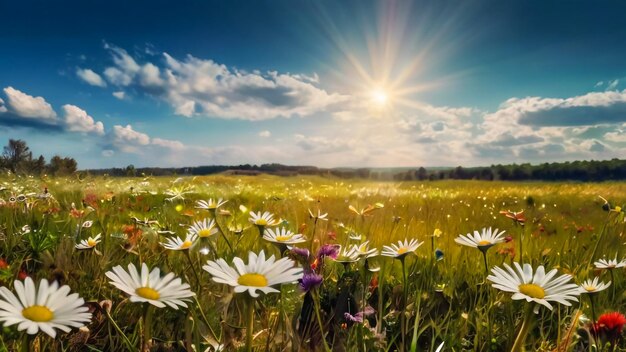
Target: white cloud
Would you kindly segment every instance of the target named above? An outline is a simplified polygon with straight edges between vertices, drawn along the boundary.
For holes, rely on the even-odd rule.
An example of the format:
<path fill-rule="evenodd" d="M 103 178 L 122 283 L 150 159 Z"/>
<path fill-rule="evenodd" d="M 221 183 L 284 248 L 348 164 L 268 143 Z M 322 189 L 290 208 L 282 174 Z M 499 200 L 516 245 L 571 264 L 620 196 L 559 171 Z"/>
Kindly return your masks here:
<path fill-rule="evenodd" d="M 114 150 L 108 149 L 104 149 L 106 150 L 102 150 L 101 155 L 104 157 L 108 158 L 114 156 L 115 152 Z"/>
<path fill-rule="evenodd" d="M 619 79 L 615 79 L 615 80 L 609 82 L 607 87 L 606 89 L 607 91 L 616 90 L 617 87 L 619 83 Z"/>
<path fill-rule="evenodd" d="M 90 69 L 82 69 L 78 68 L 76 72 L 77 76 L 85 82 L 93 86 L 104 87 L 106 87 L 106 83 L 99 74 Z"/>
<path fill-rule="evenodd" d="M 271 136 L 271 132 L 267 130 L 263 130 L 265 131 L 261 131 L 257 134 L 261 137 L 265 137 L 266 138 Z"/>
<path fill-rule="evenodd" d="M 6 109 L 19 117 L 30 118 L 44 120 L 49 123 L 54 123 L 56 120 L 56 114 L 49 103 L 46 102 L 44 98 L 31 96 L 9 86 L 10 87 L 4 88 L 4 92 L 7 98 Z"/>
<path fill-rule="evenodd" d="M 134 130 L 130 124 L 125 126 L 117 125 L 113 126 L 113 129 L 109 132 L 112 145 L 114 147 L 125 152 L 134 153 L 141 153 L 140 149 L 136 148 L 139 146 L 146 146 L 150 144 L 150 137 L 146 134 Z"/>
<path fill-rule="evenodd" d="M 110 51 L 115 65 L 104 70 L 104 74 L 109 82 L 117 86 L 133 86 L 140 91 L 163 100 L 172 106 L 176 114 L 184 116 L 204 116 L 228 119 L 263 120 L 281 117 L 305 116 L 324 111 L 335 104 L 346 101 L 348 97 L 335 93 L 330 93 L 318 87 L 319 78 L 316 74 L 310 75 L 280 73 L 273 71 L 262 73 L 257 71 L 249 72 L 228 67 L 210 60 L 199 59 L 189 55 L 184 60 L 179 60 L 166 53 L 162 55 L 163 63 L 139 63 L 123 49 L 107 44 L 104 47 Z"/>
<path fill-rule="evenodd" d="M 0 113 L 4 113 L 8 111 L 4 103 L 4 100 L 0 98 Z"/>
<path fill-rule="evenodd" d="M 113 96 L 118 99 L 123 100 L 125 99 L 125 92 L 123 91 L 117 91 L 112 93 Z"/>
<path fill-rule="evenodd" d="M 96 122 L 92 117 L 87 114 L 87 112 L 76 106 L 68 104 L 61 107 L 63 108 L 65 115 L 65 121 L 68 131 L 88 133 L 93 133 L 99 135 L 104 135 L 104 126 L 102 122 L 98 121 Z"/>
<path fill-rule="evenodd" d="M 173 150 L 180 151 L 184 150 L 186 148 L 184 144 L 182 142 L 174 140 L 170 140 L 158 138 L 153 138 L 151 142 L 152 145 L 154 145 L 166 148 Z"/>

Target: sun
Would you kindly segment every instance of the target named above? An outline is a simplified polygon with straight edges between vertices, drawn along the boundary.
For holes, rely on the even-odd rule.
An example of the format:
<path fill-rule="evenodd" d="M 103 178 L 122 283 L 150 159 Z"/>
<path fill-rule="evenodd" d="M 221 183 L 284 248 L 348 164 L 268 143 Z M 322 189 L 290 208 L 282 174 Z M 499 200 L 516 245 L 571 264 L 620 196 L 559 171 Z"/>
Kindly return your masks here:
<path fill-rule="evenodd" d="M 389 96 L 388 92 L 381 88 L 376 88 L 372 90 L 371 94 L 371 98 L 374 104 L 378 105 L 379 106 L 383 106 L 387 104 L 389 100 Z"/>

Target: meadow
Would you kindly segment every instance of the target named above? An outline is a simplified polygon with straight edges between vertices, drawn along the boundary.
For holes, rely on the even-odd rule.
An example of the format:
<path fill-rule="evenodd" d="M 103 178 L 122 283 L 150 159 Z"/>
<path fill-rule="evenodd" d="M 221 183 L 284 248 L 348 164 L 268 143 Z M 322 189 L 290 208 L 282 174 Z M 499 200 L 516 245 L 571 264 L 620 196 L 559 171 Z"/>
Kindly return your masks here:
<path fill-rule="evenodd" d="M 70 178 L 3 178 L 0 196 L 0 321 L 4 325 L 0 339 L 0 350 L 65 351 L 309 351 L 521 351 L 609 351 L 626 349 L 621 330 L 626 321 L 618 312 L 624 312 L 624 213 L 621 207 L 626 191 L 626 183 L 519 183 L 474 181 L 380 182 L 312 177 L 293 177 L 217 175 L 204 177 Z M 505 289 L 501 279 L 507 275 L 524 280 Z M 598 282 L 578 288 L 584 281 L 598 277 Z M 476 237 L 457 239 L 478 230 Z"/>

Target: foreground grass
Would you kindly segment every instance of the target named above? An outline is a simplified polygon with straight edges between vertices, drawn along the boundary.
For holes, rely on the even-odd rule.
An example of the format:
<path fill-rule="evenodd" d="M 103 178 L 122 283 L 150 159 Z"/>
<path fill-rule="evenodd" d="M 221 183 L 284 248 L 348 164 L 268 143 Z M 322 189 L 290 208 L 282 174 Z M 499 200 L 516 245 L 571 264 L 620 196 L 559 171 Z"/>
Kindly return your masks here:
<path fill-rule="evenodd" d="M 208 273 L 200 269 L 209 259 L 224 258 L 229 264 L 233 257 L 247 258 L 248 252 L 264 250 L 280 257 L 282 252 L 260 238 L 258 229 L 249 223 L 247 211 L 268 211 L 285 220 L 282 225 L 313 240 L 303 246 L 314 250 L 325 244 L 350 244 L 349 234 L 358 234 L 376 248 L 411 237 L 425 242 L 416 253 L 406 259 L 407 279 L 404 286 L 400 261 L 378 256 L 368 261 L 368 267 L 381 267 L 379 272 L 366 271 L 362 261 L 347 265 L 328 261 L 324 264 L 324 282 L 313 294 L 304 294 L 294 285 L 282 285 L 280 294 L 262 296 L 255 304 L 253 348 L 260 351 L 324 349 L 321 336 L 334 351 L 402 350 L 400 320 L 404 297 L 406 301 L 406 350 L 433 351 L 444 341 L 445 350 L 509 351 L 522 320 L 523 303 L 488 285 L 481 252 L 454 243 L 456 236 L 489 227 L 505 230 L 513 239 L 487 251 L 490 267 L 520 260 L 520 238 L 525 262 L 573 275 L 575 283 L 600 274 L 602 281 L 611 281 L 610 273 L 594 270 L 592 260 L 605 257 L 622 259 L 623 249 L 624 213 L 602 211 L 602 196 L 618 206 L 624 201 L 625 183 L 515 183 L 459 181 L 388 183 L 303 177 L 299 178 L 212 176 L 188 178 L 78 179 L 5 179 L 0 210 L 1 237 L 0 246 L 0 284 L 11 288 L 14 279 L 26 277 L 56 279 L 89 301 L 95 316 L 87 328 L 52 338 L 39 334 L 30 344 L 34 350 L 123 350 L 142 346 L 143 308 L 129 302 L 126 296 L 109 284 L 104 274 L 114 266 L 143 263 L 181 276 L 198 296 L 186 310 L 161 309 L 155 312 L 152 325 L 153 350 L 203 350 L 244 348 L 246 331 L 246 298 L 213 281 Z M 585 329 L 580 313 L 591 319 L 589 301 L 584 297 L 572 307 L 557 305 L 553 310 L 541 309 L 526 342 L 527 350 L 581 350 L 589 348 L 579 329 Z M 209 212 L 195 208 L 196 200 L 222 198 L 228 200 L 215 217 L 223 233 L 193 247 L 189 259 L 180 252 L 168 251 L 158 244 L 173 233 L 184 238 L 190 223 L 210 216 Z M 595 300 L 596 313 L 624 310 L 624 269 L 613 271 L 613 287 L 598 294 Z M 15 327 L 7 327 L 1 335 L 0 349 L 15 350 L 25 344 Z M 363 324 L 346 322 L 342 313 L 362 310 L 365 302 L 376 311 Z M 73 246 L 80 240 L 99 234 L 103 239 L 95 251 L 76 251 Z M 521 227 L 498 213 L 503 210 L 525 211 L 526 225 Z M 363 216 L 348 209 L 352 205 L 357 211 L 379 202 L 379 207 Z M 328 221 L 312 219 L 308 211 L 328 213 Z M 26 195 L 26 199 L 11 201 L 11 196 Z M 46 186 L 51 197 L 43 195 Z"/>

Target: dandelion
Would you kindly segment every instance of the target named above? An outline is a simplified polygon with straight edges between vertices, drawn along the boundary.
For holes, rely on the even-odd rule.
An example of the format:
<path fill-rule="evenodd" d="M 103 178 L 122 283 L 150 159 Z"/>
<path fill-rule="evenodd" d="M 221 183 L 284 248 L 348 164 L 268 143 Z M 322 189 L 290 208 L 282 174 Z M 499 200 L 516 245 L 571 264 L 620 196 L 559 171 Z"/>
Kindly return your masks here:
<path fill-rule="evenodd" d="M 455 242 L 462 245 L 479 249 L 482 252 L 484 260 L 485 270 L 488 274 L 489 270 L 487 262 L 487 250 L 496 244 L 504 242 L 505 240 L 503 236 L 505 231 L 498 232 L 498 229 L 492 230 L 492 228 L 483 228 L 481 233 L 474 231 L 473 235 L 469 233 L 465 235 L 459 235 L 456 239 L 455 237 Z"/>
<path fill-rule="evenodd" d="M 514 265 L 515 269 L 505 263 L 504 269 L 495 266 L 492 270 L 492 275 L 487 276 L 487 280 L 491 281 L 493 287 L 503 291 L 513 293 L 512 300 L 524 300 L 535 303 L 534 310 L 532 306 L 528 307 L 521 328 L 513 346 L 512 351 L 516 352 L 521 350 L 530 328 L 533 312 L 537 313 L 540 304 L 551 310 L 553 308 L 550 302 L 556 302 L 568 306 L 572 305 L 569 301 L 578 302 L 577 297 L 580 293 L 578 286 L 570 282 L 571 276 L 566 274 L 556 277 L 557 273 L 556 268 L 546 273 L 543 266 L 539 266 L 533 273 L 533 269 L 530 264 L 524 264 L 523 267 L 515 261 Z"/>
<path fill-rule="evenodd" d="M 46 279 L 42 279 L 37 288 L 29 276 L 23 281 L 14 280 L 14 288 L 17 296 L 5 287 L 0 287 L 0 321 L 5 326 L 17 325 L 18 331 L 26 330 L 26 334 L 33 335 L 41 331 L 54 338 L 56 337 L 56 328 L 66 333 L 70 331 L 72 327 L 79 328 L 83 326 L 91 320 L 91 313 L 89 313 L 84 301 L 77 293 L 70 294 L 70 288 L 66 285 L 60 287 L 56 281 L 49 283 Z"/>
<path fill-rule="evenodd" d="M 210 237 L 218 232 L 215 220 L 206 218 L 200 221 L 196 221 L 191 225 L 188 230 L 188 236 L 196 235 L 200 238 L 206 238 Z"/>

